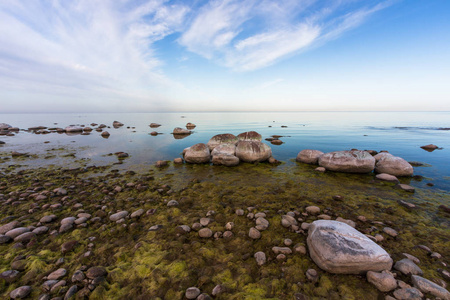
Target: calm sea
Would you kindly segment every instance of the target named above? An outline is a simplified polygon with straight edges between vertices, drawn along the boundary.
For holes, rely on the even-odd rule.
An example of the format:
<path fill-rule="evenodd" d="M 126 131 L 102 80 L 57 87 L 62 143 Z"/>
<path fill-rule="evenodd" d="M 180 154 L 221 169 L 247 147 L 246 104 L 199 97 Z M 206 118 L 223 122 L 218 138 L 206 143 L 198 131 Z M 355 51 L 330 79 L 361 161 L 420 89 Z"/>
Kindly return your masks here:
<path fill-rule="evenodd" d="M 129 153 L 130 157 L 119 168 L 129 168 L 151 166 L 156 160 L 170 160 L 179 156 L 183 149 L 197 143 L 207 143 L 212 136 L 221 133 L 238 134 L 245 131 L 253 130 L 262 134 L 264 139 L 274 135 L 281 135 L 282 145 L 271 145 L 274 157 L 286 163 L 278 167 L 294 165 L 297 153 L 303 149 L 315 149 L 326 152 L 356 148 L 366 150 L 386 150 L 409 161 L 417 161 L 428 165 L 424 167 L 415 167 L 415 174 L 425 176 L 423 183 L 417 182 L 416 185 L 425 186 L 425 182 L 434 182 L 436 187 L 450 192 L 450 121 L 450 112 L 335 112 L 215 113 L 117 113 L 113 114 L 87 113 L 53 114 L 0 114 L 0 122 L 24 129 L 35 126 L 58 127 L 65 127 L 69 125 L 87 125 L 94 123 L 104 123 L 112 128 L 105 128 L 111 134 L 109 138 L 102 138 L 98 132 L 94 131 L 89 135 L 45 134 L 35 134 L 22 130 L 14 136 L 0 136 L 0 141 L 7 143 L 0 146 L 0 156 L 5 156 L 12 151 L 27 152 L 36 156 L 19 164 L 30 166 L 41 166 L 64 163 L 57 151 L 63 149 L 75 154 L 76 159 L 86 161 L 87 165 L 105 165 L 117 161 L 116 157 L 107 154 L 121 151 Z M 175 127 L 184 127 L 189 121 L 197 125 L 192 134 L 182 139 L 175 139 L 171 133 Z M 432 152 L 427 152 L 419 147 L 431 143 L 443 148 Z M 114 120 L 122 122 L 124 126 L 116 129 L 111 126 Z M 16 163 L 15 159 L 0 163 L 0 167 Z M 163 125 L 154 129 L 148 126 L 153 122 Z M 156 136 L 149 135 L 153 130 L 162 133 Z"/>

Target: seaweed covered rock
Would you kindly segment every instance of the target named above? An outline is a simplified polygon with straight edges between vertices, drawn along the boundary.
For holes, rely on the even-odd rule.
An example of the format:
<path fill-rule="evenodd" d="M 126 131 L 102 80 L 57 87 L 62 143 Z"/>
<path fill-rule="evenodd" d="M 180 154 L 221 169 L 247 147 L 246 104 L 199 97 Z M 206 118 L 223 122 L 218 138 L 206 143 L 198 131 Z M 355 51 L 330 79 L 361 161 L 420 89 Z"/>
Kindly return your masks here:
<path fill-rule="evenodd" d="M 218 146 L 224 144 L 230 144 L 234 145 L 238 142 L 238 138 L 234 135 L 232 134 L 226 133 L 224 134 L 219 134 L 214 136 L 208 141 L 207 145 L 210 150 L 211 151 Z"/>
<path fill-rule="evenodd" d="M 189 163 L 206 163 L 210 162 L 211 158 L 210 151 L 208 147 L 204 144 L 202 143 L 198 143 L 188 148 L 185 153 L 184 156 L 185 161 Z"/>
<path fill-rule="evenodd" d="M 257 141 L 261 142 L 262 140 L 262 136 L 258 133 L 254 131 L 247 131 L 249 132 L 245 132 L 238 135 L 237 137 L 239 140 L 240 141 Z"/>
<path fill-rule="evenodd" d="M 377 271 L 390 270 L 393 262 L 391 258 L 387 252 L 363 234 L 350 226 L 342 222 L 327 220 L 319 220 L 313 222 L 310 226 L 308 232 L 307 242 L 310 255 L 314 262 L 322 269 L 331 273 L 344 274 L 360 274 L 369 271 Z"/>
<path fill-rule="evenodd" d="M 413 167 L 405 160 L 403 158 L 390 155 L 385 155 L 376 162 L 375 172 L 380 173 L 384 173 L 395 176 L 413 176 Z"/>
<path fill-rule="evenodd" d="M 328 170 L 333 171 L 351 173 L 368 173 L 373 171 L 375 167 L 375 158 L 366 151 L 356 150 L 352 150 L 348 151 L 337 151 L 324 154 L 320 156 L 318 162 L 320 166 L 324 167 Z"/>
<path fill-rule="evenodd" d="M 296 159 L 297 162 L 300 162 L 310 164 L 317 164 L 318 162 L 319 157 L 324 154 L 324 153 L 318 150 L 305 149 L 301 151 L 300 151 L 297 156 Z"/>
<path fill-rule="evenodd" d="M 242 161 L 251 163 L 256 162 L 261 162 L 265 161 L 271 157 L 272 153 L 271 148 L 267 145 L 261 142 L 257 141 L 238 141 L 236 148 L 236 156 Z"/>

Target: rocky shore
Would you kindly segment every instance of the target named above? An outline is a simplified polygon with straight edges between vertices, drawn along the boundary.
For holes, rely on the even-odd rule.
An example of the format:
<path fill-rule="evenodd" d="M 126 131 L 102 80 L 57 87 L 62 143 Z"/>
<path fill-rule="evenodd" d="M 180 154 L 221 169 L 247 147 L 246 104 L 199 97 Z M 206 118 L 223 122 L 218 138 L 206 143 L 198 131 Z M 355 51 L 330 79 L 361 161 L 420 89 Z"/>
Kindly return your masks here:
<path fill-rule="evenodd" d="M 272 164 L 243 164 L 236 168 L 212 168 L 208 165 L 194 165 L 182 167 L 154 168 L 144 173 L 114 170 L 110 167 L 35 169 L 5 172 L 0 181 L 0 292 L 2 298 L 55 299 L 267 299 L 448 299 L 449 267 L 449 214 L 438 207 L 449 200 L 449 196 L 421 190 L 412 195 L 391 187 L 396 183 L 382 181 L 371 183 L 362 175 L 339 173 L 329 176 L 302 165 L 280 173 Z M 341 185 L 346 181 L 351 180 L 352 185 Z"/>

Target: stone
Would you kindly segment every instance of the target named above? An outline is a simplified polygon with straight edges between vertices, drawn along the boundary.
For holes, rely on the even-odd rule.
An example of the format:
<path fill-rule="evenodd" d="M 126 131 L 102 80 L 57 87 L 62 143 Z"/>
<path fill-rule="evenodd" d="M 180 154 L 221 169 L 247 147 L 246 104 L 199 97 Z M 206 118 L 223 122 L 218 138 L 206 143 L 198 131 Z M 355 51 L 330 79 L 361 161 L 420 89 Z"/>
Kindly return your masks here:
<path fill-rule="evenodd" d="M 383 232 L 384 232 L 389 235 L 393 237 L 396 237 L 398 234 L 399 233 L 395 230 L 389 227 L 385 227 L 383 228 Z"/>
<path fill-rule="evenodd" d="M 128 215 L 128 211 L 122 211 L 118 212 L 114 214 L 113 214 L 109 217 L 110 221 L 116 222 L 117 221 L 123 218 L 124 218 Z"/>
<path fill-rule="evenodd" d="M 344 223 L 345 223 L 350 226 L 354 228 L 356 227 L 356 223 L 352 220 L 346 219 L 344 219 L 340 217 L 336 218 L 336 222 L 337 221 Z"/>
<path fill-rule="evenodd" d="M 386 157 L 392 157 L 393 155 L 387 152 L 381 152 L 377 154 L 374 157 L 376 161 L 378 161 L 383 158 Z"/>
<path fill-rule="evenodd" d="M 375 168 L 375 172 L 380 173 L 386 173 L 390 175 L 397 176 L 413 176 L 413 168 L 407 161 L 400 157 L 392 156 L 384 156 L 376 162 Z"/>
<path fill-rule="evenodd" d="M 409 259 L 406 258 L 396 262 L 394 265 L 394 269 L 395 269 L 399 271 L 406 275 L 410 275 L 408 274 L 415 275 L 423 275 L 423 271 L 412 261 Z"/>
<path fill-rule="evenodd" d="M 115 128 L 123 126 L 124 124 L 118 121 L 113 121 L 113 124 L 112 124 Z"/>
<path fill-rule="evenodd" d="M 287 215 L 283 215 L 281 221 L 282 226 L 287 228 L 293 225 L 298 225 L 297 219 L 296 221 L 294 217 Z"/>
<path fill-rule="evenodd" d="M 49 274 L 47 277 L 48 280 L 58 280 L 62 278 L 67 274 L 67 270 L 63 268 L 61 268 Z"/>
<path fill-rule="evenodd" d="M 16 221 L 13 221 L 4 225 L 0 226 L 0 234 L 4 234 L 9 231 L 20 226 L 21 225 L 20 222 Z"/>
<path fill-rule="evenodd" d="M 291 246 L 293 242 L 291 239 L 284 239 L 284 240 L 283 242 L 285 246 Z"/>
<path fill-rule="evenodd" d="M 438 149 L 439 147 L 433 144 L 430 144 L 426 145 L 419 147 L 425 150 L 429 150 L 427 151 L 431 150 L 432 151 Z"/>
<path fill-rule="evenodd" d="M 210 151 L 208 147 L 204 144 L 202 143 L 198 143 L 188 148 L 184 155 L 184 160 L 189 163 L 209 163 L 211 159 Z"/>
<path fill-rule="evenodd" d="M 224 288 L 222 285 L 219 284 L 215 286 L 212 291 L 212 295 L 214 296 L 218 296 L 219 294 L 223 293 L 225 289 Z"/>
<path fill-rule="evenodd" d="M 236 211 L 236 215 L 240 216 L 244 215 L 244 211 L 241 209 L 237 209 Z"/>
<path fill-rule="evenodd" d="M 60 223 L 62 225 L 71 225 L 75 222 L 76 218 L 74 217 L 69 217 L 62 219 Z"/>
<path fill-rule="evenodd" d="M 307 253 L 306 248 L 305 246 L 300 244 L 296 244 L 294 247 L 294 251 L 301 254 L 305 255 Z"/>
<path fill-rule="evenodd" d="M 163 225 L 157 224 L 159 225 L 154 225 L 149 228 L 149 231 L 157 231 L 163 228 Z"/>
<path fill-rule="evenodd" d="M 75 271 L 71 278 L 72 282 L 82 282 L 85 278 L 86 277 L 84 273 L 80 270 L 76 270 L 78 271 Z"/>
<path fill-rule="evenodd" d="M 67 126 L 64 130 L 66 131 L 64 132 L 71 133 L 75 133 L 80 132 L 80 134 L 83 130 L 83 128 L 78 126 Z"/>
<path fill-rule="evenodd" d="M 310 206 L 306 207 L 306 212 L 309 214 L 315 215 L 320 213 L 320 211 L 321 211 L 319 207 L 315 206 Z"/>
<path fill-rule="evenodd" d="M 317 282 L 318 278 L 318 274 L 316 270 L 314 269 L 308 269 L 306 272 L 306 276 L 309 281 L 313 282 Z"/>
<path fill-rule="evenodd" d="M 416 264 L 420 264 L 420 260 L 416 257 L 410 254 L 406 253 L 402 253 L 404 256 L 412 261 Z"/>
<path fill-rule="evenodd" d="M 27 232 L 20 235 L 15 238 L 14 239 L 15 242 L 20 242 L 27 243 L 33 239 L 34 238 L 36 238 L 36 234 L 32 232 Z"/>
<path fill-rule="evenodd" d="M 179 205 L 178 201 L 174 200 L 170 200 L 167 204 L 168 207 L 177 206 Z"/>
<path fill-rule="evenodd" d="M 155 123 L 151 123 L 149 126 L 152 128 L 156 128 L 161 126 L 161 124 Z"/>
<path fill-rule="evenodd" d="M 17 227 L 19 228 L 15 228 L 5 233 L 5 235 L 10 237 L 10 238 L 14 239 L 22 234 L 30 231 L 30 229 L 25 227 Z"/>
<path fill-rule="evenodd" d="M 394 291 L 394 297 L 398 300 L 422 300 L 423 295 L 418 289 L 414 288 L 403 288 Z"/>
<path fill-rule="evenodd" d="M 266 161 L 268 159 L 272 156 L 272 152 L 271 148 L 267 145 L 259 141 L 239 141 L 236 146 L 236 155 L 241 161 L 250 163 Z"/>
<path fill-rule="evenodd" d="M 253 227 L 251 227 L 249 231 L 249 232 L 248 236 L 253 239 L 257 239 L 261 238 L 261 234 L 260 231 Z"/>
<path fill-rule="evenodd" d="M 269 226 L 269 221 L 262 217 L 258 217 L 255 222 L 256 224 L 256 229 L 261 230 L 266 230 Z"/>
<path fill-rule="evenodd" d="M 74 248 L 78 245 L 78 241 L 74 240 L 72 240 L 67 242 L 66 242 L 61 245 L 61 249 L 62 253 L 67 253 L 73 251 Z"/>
<path fill-rule="evenodd" d="M 363 234 L 347 224 L 341 222 L 329 220 L 319 220 L 313 222 L 309 228 L 307 240 L 308 248 L 311 257 L 316 264 L 322 269 L 331 273 L 344 274 L 360 274 L 369 271 L 375 271 L 390 270 L 393 262 L 391 258 L 387 252 Z"/>
<path fill-rule="evenodd" d="M 110 133 L 107 131 L 103 131 L 101 134 L 102 137 L 106 138 L 110 136 Z"/>
<path fill-rule="evenodd" d="M 429 280 L 422 277 L 416 275 L 412 275 L 411 277 L 413 286 L 418 289 L 422 292 L 425 293 L 429 293 L 436 297 L 446 300 L 450 300 L 450 292 L 444 288 L 433 282 Z"/>
<path fill-rule="evenodd" d="M 399 181 L 397 177 L 396 176 L 385 173 L 381 173 L 376 175 L 376 179 L 384 181 L 393 182 L 394 182 L 398 183 Z"/>
<path fill-rule="evenodd" d="M 239 165 L 240 161 L 238 157 L 234 155 L 224 154 L 220 153 L 213 156 L 211 162 L 215 165 L 223 165 L 229 167 L 233 167 Z"/>
<path fill-rule="evenodd" d="M 276 254 L 281 254 L 279 253 L 287 255 L 288 254 L 292 254 L 292 250 L 288 247 L 278 247 L 276 246 L 272 248 L 272 251 Z"/>
<path fill-rule="evenodd" d="M 315 168 L 315 171 L 320 172 L 323 172 L 321 173 L 326 172 L 326 168 L 322 167 L 319 167 Z"/>
<path fill-rule="evenodd" d="M 41 226 L 36 228 L 32 231 L 32 232 L 37 235 L 40 235 L 45 233 L 48 232 L 49 228 L 46 226 Z"/>
<path fill-rule="evenodd" d="M 407 192 L 415 193 L 413 192 L 415 192 L 415 188 L 409 185 L 405 184 L 398 184 L 398 187 L 403 190 Z"/>
<path fill-rule="evenodd" d="M 323 152 L 316 150 L 306 149 L 299 152 L 296 158 L 296 161 L 299 162 L 310 164 L 317 164 L 320 156 L 324 154 Z"/>
<path fill-rule="evenodd" d="M 156 167 L 161 168 L 168 166 L 168 162 L 164 160 L 160 160 L 156 161 L 155 165 Z"/>
<path fill-rule="evenodd" d="M 254 257 L 258 265 L 260 266 L 266 263 L 267 260 L 266 257 L 265 253 L 261 251 L 254 253 Z"/>
<path fill-rule="evenodd" d="M 206 226 L 210 224 L 211 223 L 211 219 L 209 218 L 203 217 L 205 218 L 201 218 L 200 221 L 199 221 L 202 226 Z"/>
<path fill-rule="evenodd" d="M 236 147 L 235 143 L 231 144 L 220 144 L 215 147 L 211 152 L 212 157 L 222 154 L 235 156 L 236 151 Z"/>
<path fill-rule="evenodd" d="M 210 151 L 212 151 L 217 147 L 220 145 L 234 145 L 238 142 L 238 138 L 235 135 L 227 133 L 225 134 L 219 134 L 214 136 L 208 141 L 207 145 Z"/>
<path fill-rule="evenodd" d="M 367 173 L 372 172 L 375 167 L 375 158 L 366 151 L 354 150 L 349 151 L 339 151 L 327 153 L 324 154 L 319 157 L 318 164 L 328 170 L 332 171 L 352 173 Z"/>
<path fill-rule="evenodd" d="M 229 231 L 233 229 L 234 227 L 234 222 L 228 222 L 225 226 L 226 230 L 230 230 Z"/>
<path fill-rule="evenodd" d="M 223 238 L 228 239 L 233 237 L 234 236 L 233 232 L 229 231 L 225 231 L 223 234 Z"/>
<path fill-rule="evenodd" d="M 64 224 L 60 226 L 59 233 L 63 233 L 68 231 L 73 228 L 73 225 L 71 224 Z"/>
<path fill-rule="evenodd" d="M 177 232 L 181 234 L 188 233 L 192 230 L 191 229 L 188 225 L 181 225 L 176 227 L 177 231 Z"/>
<path fill-rule="evenodd" d="M 173 135 L 190 135 L 191 133 L 191 131 L 189 130 L 178 127 L 176 127 L 175 129 L 174 127 L 173 133 L 172 131 Z"/>
<path fill-rule="evenodd" d="M 137 218 L 143 215 L 144 213 L 144 209 L 140 209 L 136 210 L 136 211 L 132 213 L 130 217 L 133 218 Z"/>
<path fill-rule="evenodd" d="M 181 158 L 175 158 L 173 161 L 174 164 L 183 164 L 183 159 Z"/>
<path fill-rule="evenodd" d="M 104 267 L 100 266 L 95 266 L 90 268 L 89 268 L 86 273 L 86 277 L 90 279 L 94 279 L 98 277 L 105 277 L 108 273 Z"/>
<path fill-rule="evenodd" d="M 371 271 L 367 271 L 367 280 L 376 287 L 379 291 L 384 292 L 388 292 L 397 288 L 397 282 L 395 278 L 388 272 L 384 271 L 380 273 Z"/>
<path fill-rule="evenodd" d="M 11 283 L 15 281 L 19 278 L 20 272 L 17 270 L 8 270 L 1 273 L 0 274 L 0 279 L 1 279 L 7 282 L 7 283 Z"/>
<path fill-rule="evenodd" d="M 258 133 L 254 131 L 248 131 L 250 132 L 245 132 L 238 135 L 237 137 L 239 141 L 262 141 L 262 136 Z"/>
<path fill-rule="evenodd" d="M 77 285 L 72 285 L 67 291 L 67 292 L 65 293 L 64 300 L 69 300 L 67 299 L 73 298 L 78 291 L 78 289 Z"/>
<path fill-rule="evenodd" d="M 201 291 L 196 287 L 190 287 L 186 289 L 185 296 L 188 299 L 195 299 L 200 295 Z"/>
<path fill-rule="evenodd" d="M 43 217 L 38 221 L 41 223 L 48 223 L 52 222 L 57 218 L 56 215 L 48 215 Z"/>
<path fill-rule="evenodd" d="M 12 299 L 21 299 L 26 297 L 30 294 L 32 290 L 31 286 L 22 286 L 13 290 L 9 295 Z"/>
<path fill-rule="evenodd" d="M 198 235 L 202 238 L 210 238 L 213 234 L 212 230 L 208 228 L 203 228 L 198 231 Z"/>

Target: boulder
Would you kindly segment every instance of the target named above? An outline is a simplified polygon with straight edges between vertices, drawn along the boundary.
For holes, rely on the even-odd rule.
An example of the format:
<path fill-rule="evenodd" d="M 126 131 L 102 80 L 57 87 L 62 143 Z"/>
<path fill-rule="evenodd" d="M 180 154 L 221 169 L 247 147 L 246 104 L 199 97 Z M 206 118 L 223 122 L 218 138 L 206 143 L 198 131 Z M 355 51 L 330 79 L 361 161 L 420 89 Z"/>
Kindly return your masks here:
<path fill-rule="evenodd" d="M 339 151 L 327 153 L 320 156 L 318 162 L 320 166 L 324 167 L 328 170 L 332 171 L 352 173 L 368 173 L 374 170 L 375 164 L 375 158 L 366 151 L 354 150 L 348 151 Z"/>
<path fill-rule="evenodd" d="M 174 127 L 173 134 L 176 135 L 190 135 L 191 133 L 191 131 L 189 130 L 178 127 L 176 127 L 175 129 Z"/>
<path fill-rule="evenodd" d="M 297 162 L 300 162 L 310 164 L 317 164 L 318 162 L 319 156 L 320 156 L 325 153 L 317 150 L 305 149 L 301 151 L 300 151 L 297 156 L 296 159 Z"/>
<path fill-rule="evenodd" d="M 198 143 L 188 148 L 184 155 L 184 158 L 186 162 L 191 163 L 209 163 L 211 158 L 210 151 L 208 147 L 204 144 L 202 143 Z"/>
<path fill-rule="evenodd" d="M 268 159 L 272 156 L 272 152 L 270 147 L 262 142 L 256 141 L 238 141 L 236 148 L 236 156 L 241 160 L 245 162 L 249 162 L 249 163 L 266 161 Z"/>
<path fill-rule="evenodd" d="M 254 131 L 247 131 L 249 132 L 245 132 L 238 135 L 237 137 L 239 141 L 257 141 L 261 142 L 262 140 L 262 136 L 258 133 Z"/>
<path fill-rule="evenodd" d="M 370 271 L 377 271 L 390 270 L 393 262 L 391 258 L 387 252 L 363 234 L 345 223 L 329 220 L 319 220 L 313 222 L 310 226 L 308 232 L 307 242 L 310 255 L 314 262 L 322 269 L 331 273 L 344 274 L 361 274 Z"/>
<path fill-rule="evenodd" d="M 413 176 L 413 168 L 407 161 L 402 158 L 394 156 L 384 156 L 376 162 L 375 168 L 375 172 L 380 173 L 384 173 L 395 176 Z"/>
<path fill-rule="evenodd" d="M 412 275 L 411 278 L 412 278 L 412 282 L 415 288 L 419 289 L 421 292 L 425 293 L 429 293 L 436 297 L 447 300 L 450 300 L 450 292 L 444 288 L 429 280 L 422 277 L 416 275 Z"/>
<path fill-rule="evenodd" d="M 227 133 L 225 134 L 219 134 L 214 136 L 209 140 L 207 144 L 210 151 L 214 151 L 212 150 L 219 145 L 224 144 L 231 144 L 235 145 L 238 141 L 238 139 L 235 135 Z"/>
<path fill-rule="evenodd" d="M 211 151 L 211 155 L 213 156 L 221 154 L 233 155 L 234 156 L 236 152 L 236 145 L 234 144 L 221 144 L 217 146 Z"/>
<path fill-rule="evenodd" d="M 387 157 L 392 157 L 393 155 L 387 152 L 381 152 L 377 154 L 374 157 L 376 161 L 378 161 L 382 158 Z"/>
<path fill-rule="evenodd" d="M 222 165 L 230 167 L 238 165 L 240 161 L 239 158 L 234 155 L 224 154 L 217 154 L 219 155 L 214 155 L 212 158 L 212 163 L 215 165 Z"/>
<path fill-rule="evenodd" d="M 69 133 L 73 133 L 82 132 L 83 130 L 83 128 L 78 126 L 68 126 L 65 128 L 65 132 Z"/>

